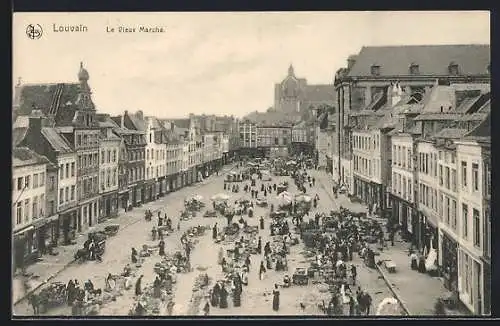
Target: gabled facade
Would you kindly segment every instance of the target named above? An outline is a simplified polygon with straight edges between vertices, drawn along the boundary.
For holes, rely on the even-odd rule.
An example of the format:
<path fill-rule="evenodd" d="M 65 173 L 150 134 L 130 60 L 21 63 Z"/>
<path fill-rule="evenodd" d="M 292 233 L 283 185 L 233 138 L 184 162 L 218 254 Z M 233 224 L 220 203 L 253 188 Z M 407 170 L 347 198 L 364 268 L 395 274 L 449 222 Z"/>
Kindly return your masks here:
<path fill-rule="evenodd" d="M 99 204 L 100 208 L 99 215 L 100 220 L 104 220 L 110 217 L 116 217 L 118 213 L 118 209 L 119 205 L 118 200 L 119 178 L 119 166 L 120 146 L 122 142 L 121 138 L 114 133 L 113 130 L 117 125 L 107 116 L 98 117 L 100 132 L 99 178 L 99 190 L 100 196 Z"/>
<path fill-rule="evenodd" d="M 14 269 L 17 267 L 23 267 L 26 263 L 39 255 L 39 238 L 34 224 L 39 220 L 45 219 L 46 215 L 46 173 L 49 162 L 47 158 L 41 156 L 25 147 L 13 148 L 12 155 L 13 160 L 12 165 L 12 203 L 11 212 L 14 246 Z"/>

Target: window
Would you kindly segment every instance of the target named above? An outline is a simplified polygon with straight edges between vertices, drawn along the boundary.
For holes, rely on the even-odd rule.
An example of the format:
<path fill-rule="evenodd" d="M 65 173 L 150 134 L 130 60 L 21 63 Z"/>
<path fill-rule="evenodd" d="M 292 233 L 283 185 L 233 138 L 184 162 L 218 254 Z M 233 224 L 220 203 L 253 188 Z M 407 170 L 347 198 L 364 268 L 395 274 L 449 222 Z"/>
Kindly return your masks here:
<path fill-rule="evenodd" d="M 479 212 L 477 209 L 473 209 L 473 240 L 474 246 L 479 247 L 480 247 L 480 233 L 482 230 L 480 223 L 480 219 Z"/>
<path fill-rule="evenodd" d="M 71 177 L 74 177 L 75 175 L 75 164 L 73 161 L 71 164 Z"/>
<path fill-rule="evenodd" d="M 411 160 L 412 162 L 412 154 L 410 149 L 408 149 L 407 152 L 407 165 L 408 169 L 411 169 L 412 167 Z"/>
<path fill-rule="evenodd" d="M 82 135 L 78 134 L 77 137 L 77 145 L 80 146 L 82 145 Z"/>
<path fill-rule="evenodd" d="M 371 66 L 371 75 L 374 76 L 379 76 L 380 74 L 380 66 L 375 64 Z"/>
<path fill-rule="evenodd" d="M 28 190 L 30 186 L 31 176 L 26 176 L 25 179 L 25 186 Z"/>
<path fill-rule="evenodd" d="M 479 167 L 477 163 L 472 163 L 472 180 L 473 190 L 475 191 L 479 191 Z"/>
<path fill-rule="evenodd" d="M 451 62 L 448 67 L 449 74 L 454 76 L 459 74 L 459 66 L 455 62 Z"/>
<path fill-rule="evenodd" d="M 69 201 L 70 197 L 69 196 L 69 189 L 71 188 L 67 187 L 65 189 L 65 200 L 68 201 Z"/>
<path fill-rule="evenodd" d="M 19 191 L 23 189 L 23 177 L 19 177 L 18 179 L 17 177 L 17 190 L 19 190 Z"/>
<path fill-rule="evenodd" d="M 49 179 L 49 191 L 54 191 L 55 187 L 55 178 L 54 176 L 50 176 Z"/>
<path fill-rule="evenodd" d="M 70 166 L 69 164 L 65 164 L 65 178 L 69 178 L 70 173 L 69 172 L 69 166 Z"/>
<path fill-rule="evenodd" d="M 402 151 L 402 167 L 405 168 L 406 168 L 407 157 L 406 154 L 407 154 L 403 146 Z"/>
<path fill-rule="evenodd" d="M 36 188 L 38 188 L 38 174 L 34 174 L 33 177 L 33 186 L 34 190 Z"/>
<path fill-rule="evenodd" d="M 451 190 L 455 192 L 457 192 L 457 171 L 455 169 L 451 169 Z"/>
<path fill-rule="evenodd" d="M 104 164 L 105 162 L 105 151 L 103 150 L 101 150 L 101 164 Z"/>
<path fill-rule="evenodd" d="M 275 145 L 279 145 L 279 138 L 277 137 L 274 138 L 274 143 Z"/>
<path fill-rule="evenodd" d="M 418 75 L 419 73 L 419 65 L 415 63 L 412 63 L 409 68 L 409 71 L 411 75 Z"/>
<path fill-rule="evenodd" d="M 456 230 L 457 226 L 457 204 L 456 200 L 452 200 L 451 203 L 452 203 L 451 210 L 452 219 L 451 221 L 451 225 L 454 230 Z"/>
<path fill-rule="evenodd" d="M 462 187 L 466 188 L 467 186 L 467 162 L 463 161 L 461 163 L 462 182 Z"/>
<path fill-rule="evenodd" d="M 448 189 L 450 189 L 450 171 L 449 167 L 445 167 L 445 187 Z"/>
<path fill-rule="evenodd" d="M 16 225 L 18 225 L 22 223 L 22 203 L 23 202 L 19 201 L 16 206 Z"/>
<path fill-rule="evenodd" d="M 462 204 L 462 236 L 466 241 L 468 238 L 468 207 L 466 204 Z"/>
<path fill-rule="evenodd" d="M 443 194 L 440 194 L 440 198 L 438 210 L 438 214 L 441 221 L 443 220 L 444 208 L 443 209 L 444 202 L 444 198 Z"/>
<path fill-rule="evenodd" d="M 29 213 L 30 203 L 30 199 L 25 199 L 24 204 L 24 221 L 25 223 L 29 222 Z"/>
<path fill-rule="evenodd" d="M 75 198 L 75 185 L 72 185 L 71 187 L 71 191 L 70 200 L 74 200 Z"/>
<path fill-rule="evenodd" d="M 443 167 L 440 163 L 439 166 L 439 174 L 438 172 L 439 180 L 439 185 L 442 186 L 443 186 Z"/>
<path fill-rule="evenodd" d="M 33 219 L 39 218 L 38 217 L 38 199 L 35 195 L 35 197 L 33 197 L 32 208 L 32 215 Z"/>
<path fill-rule="evenodd" d="M 40 209 L 39 207 L 40 212 L 40 216 L 43 217 L 44 215 L 45 198 L 45 195 L 43 194 L 41 195 L 40 196 Z"/>
<path fill-rule="evenodd" d="M 445 197 L 445 221 L 447 225 L 450 225 L 450 199 L 449 197 Z"/>
<path fill-rule="evenodd" d="M 63 204 L 64 202 L 64 190 L 62 189 L 60 189 L 59 194 L 59 204 Z"/>
<path fill-rule="evenodd" d="M 111 150 L 108 150 L 107 153 L 107 163 L 110 163 L 111 159 Z"/>
<path fill-rule="evenodd" d="M 116 162 L 117 158 L 117 152 L 115 148 L 113 151 L 113 157 L 112 162 Z"/>

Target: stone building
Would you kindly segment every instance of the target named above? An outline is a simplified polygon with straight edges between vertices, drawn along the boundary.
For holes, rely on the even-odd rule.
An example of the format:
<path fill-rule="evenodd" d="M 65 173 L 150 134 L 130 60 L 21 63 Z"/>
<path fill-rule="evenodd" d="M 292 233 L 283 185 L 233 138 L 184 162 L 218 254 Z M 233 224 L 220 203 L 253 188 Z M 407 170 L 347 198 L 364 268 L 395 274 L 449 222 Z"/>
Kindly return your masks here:
<path fill-rule="evenodd" d="M 489 83 L 490 77 L 490 45 L 471 45 L 433 45 L 411 46 L 373 46 L 363 47 L 357 55 L 350 56 L 347 61 L 347 67 L 339 69 L 336 74 L 334 83 L 336 91 L 337 109 L 335 116 L 335 128 L 334 143 L 336 147 L 333 154 L 334 176 L 342 182 L 351 186 L 349 190 L 352 194 L 352 137 L 348 123 L 350 114 L 361 110 L 374 100 L 379 93 L 384 92 L 391 83 L 398 80 L 402 89 L 409 89 L 410 95 L 423 92 L 425 88 L 433 87 L 437 79 L 445 79 L 452 83 Z"/>
<path fill-rule="evenodd" d="M 11 210 L 13 237 L 13 241 L 14 271 L 17 267 L 21 268 L 27 263 L 33 261 L 39 254 L 39 240 L 37 234 L 38 230 L 34 225 L 37 220 L 46 218 L 46 201 L 45 197 L 46 193 L 46 174 L 48 159 L 36 153 L 25 147 L 17 147 L 12 149 L 12 163 L 13 173 L 11 198 L 12 202 Z"/>

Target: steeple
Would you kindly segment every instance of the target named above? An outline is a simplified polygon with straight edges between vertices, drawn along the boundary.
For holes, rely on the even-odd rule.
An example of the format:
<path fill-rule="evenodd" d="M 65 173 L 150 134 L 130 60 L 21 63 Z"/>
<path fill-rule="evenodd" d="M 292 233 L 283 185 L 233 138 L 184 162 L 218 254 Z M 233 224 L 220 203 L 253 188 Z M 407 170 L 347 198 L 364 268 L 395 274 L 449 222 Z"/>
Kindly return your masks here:
<path fill-rule="evenodd" d="M 295 76 L 294 73 L 294 69 L 292 64 L 291 63 L 288 69 L 288 75 L 291 76 Z"/>
<path fill-rule="evenodd" d="M 89 75 L 88 71 L 83 67 L 83 62 L 80 62 L 80 68 L 78 74 L 78 79 L 80 83 L 79 92 L 78 96 L 77 103 L 79 110 L 84 111 L 95 111 L 95 108 L 91 98 L 91 90 L 89 84 L 88 86 Z"/>

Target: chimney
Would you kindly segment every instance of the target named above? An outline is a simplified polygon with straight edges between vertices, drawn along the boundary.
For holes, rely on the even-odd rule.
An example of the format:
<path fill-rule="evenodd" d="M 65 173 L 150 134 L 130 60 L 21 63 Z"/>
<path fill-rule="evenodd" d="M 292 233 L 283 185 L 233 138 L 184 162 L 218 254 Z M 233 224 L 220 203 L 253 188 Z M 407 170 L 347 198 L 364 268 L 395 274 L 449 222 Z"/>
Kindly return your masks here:
<path fill-rule="evenodd" d="M 33 109 L 29 117 L 29 129 L 38 133 L 40 133 L 43 125 L 43 115 L 41 111 L 33 108 Z"/>
<path fill-rule="evenodd" d="M 124 123 L 124 118 L 126 114 L 127 116 L 128 112 L 126 111 L 125 110 L 124 114 L 121 115 L 121 121 L 120 126 L 121 128 L 125 128 Z"/>
<path fill-rule="evenodd" d="M 142 110 L 138 110 L 135 115 L 137 115 L 135 116 L 141 120 L 143 120 L 143 112 Z"/>
<path fill-rule="evenodd" d="M 347 62 L 347 69 L 349 70 L 353 67 L 356 62 L 357 57 L 356 55 L 352 55 L 348 57 Z"/>

